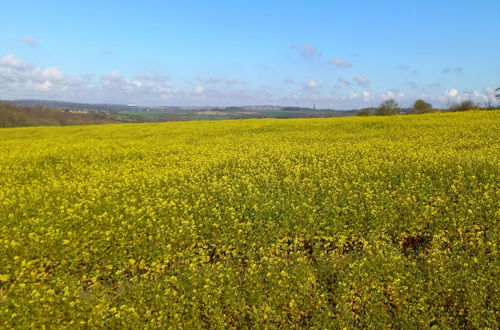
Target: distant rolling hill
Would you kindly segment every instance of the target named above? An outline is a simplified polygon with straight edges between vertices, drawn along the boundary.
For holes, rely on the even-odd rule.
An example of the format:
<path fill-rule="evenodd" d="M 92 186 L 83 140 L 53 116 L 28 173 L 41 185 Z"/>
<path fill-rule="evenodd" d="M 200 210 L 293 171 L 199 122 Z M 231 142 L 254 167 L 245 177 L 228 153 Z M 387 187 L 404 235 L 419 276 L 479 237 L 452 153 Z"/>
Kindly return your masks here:
<path fill-rule="evenodd" d="M 108 118 L 103 114 L 96 112 L 90 112 L 86 113 L 82 111 L 78 113 L 74 113 L 67 111 L 50 109 L 38 107 L 33 107 L 21 106 L 4 102 L 0 102 L 0 128 L 26 126 L 50 126 L 73 125 L 99 124 L 119 122 L 119 120 Z"/>
<path fill-rule="evenodd" d="M 152 122 L 175 121 L 206 120 L 244 119 L 255 118 L 299 118 L 340 117 L 357 115 L 357 110 L 344 110 L 322 109 L 286 106 L 255 106 L 209 107 L 193 106 L 189 107 L 169 106 L 155 106 L 149 107 L 133 105 L 115 104 L 94 104 L 58 101 L 52 100 L 14 100 L 1 103 L 0 116 L 0 127 L 55 125 L 70 125 L 93 124 L 120 122 Z"/>
<path fill-rule="evenodd" d="M 128 110 L 133 111 L 139 111 L 147 109 L 147 107 L 119 104 L 94 104 L 84 103 L 70 102 L 51 100 L 38 100 L 26 99 L 24 100 L 16 100 L 8 101 L 9 103 L 21 106 L 30 107 L 56 108 L 67 109 L 81 109 L 97 111 L 101 111 L 112 112 Z"/>

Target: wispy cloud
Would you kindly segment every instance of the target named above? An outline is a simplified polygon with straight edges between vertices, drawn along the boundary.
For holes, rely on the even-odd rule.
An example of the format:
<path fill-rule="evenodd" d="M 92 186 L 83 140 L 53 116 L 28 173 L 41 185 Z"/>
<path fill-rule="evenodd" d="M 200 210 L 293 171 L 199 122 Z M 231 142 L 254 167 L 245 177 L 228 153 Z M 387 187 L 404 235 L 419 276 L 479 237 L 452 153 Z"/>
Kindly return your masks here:
<path fill-rule="evenodd" d="M 365 87 L 369 87 L 371 82 L 365 77 L 363 76 L 357 76 L 352 79 L 352 80 L 357 83 L 357 84 Z"/>
<path fill-rule="evenodd" d="M 456 73 L 454 74 L 459 74 L 463 73 L 464 69 L 462 68 L 464 67 L 458 66 L 453 68 L 451 67 L 447 67 L 442 70 L 441 73 L 445 74 Z"/>
<path fill-rule="evenodd" d="M 296 44 L 291 46 L 291 50 L 292 49 L 296 51 L 301 55 L 304 57 L 319 57 L 323 54 L 315 48 L 312 44 L 308 43 L 303 43 L 305 44 Z"/>
<path fill-rule="evenodd" d="M 18 41 L 29 46 L 35 48 L 36 46 L 37 48 L 39 44 L 37 40 L 31 37 L 25 36 L 20 38 L 19 37 Z"/>
<path fill-rule="evenodd" d="M 337 80 L 338 82 L 343 84 L 344 85 L 349 86 L 353 84 L 347 79 L 342 77 L 341 78 L 340 76 Z"/>
<path fill-rule="evenodd" d="M 216 76 L 212 77 L 198 77 L 197 80 L 204 83 L 211 84 L 217 84 L 221 82 L 223 78 Z"/>
<path fill-rule="evenodd" d="M 339 58 L 332 58 L 329 62 L 329 63 L 338 67 L 347 68 L 347 67 L 351 67 L 352 65 L 351 63 L 343 59 Z"/>
<path fill-rule="evenodd" d="M 417 84 L 413 82 L 407 82 L 407 85 L 412 89 L 416 89 L 418 88 L 418 84 Z"/>
<path fill-rule="evenodd" d="M 171 83 L 170 78 L 166 75 L 159 72 L 152 72 L 148 74 L 137 74 L 133 77 L 137 80 L 154 83 L 160 83 L 164 84 L 171 85 Z"/>
<path fill-rule="evenodd" d="M 418 73 L 418 71 L 416 69 L 412 69 L 409 65 L 403 64 L 401 64 L 397 66 L 398 69 L 402 71 L 409 72 L 413 75 L 417 75 Z"/>
<path fill-rule="evenodd" d="M 237 80 L 233 78 L 225 78 L 217 76 L 212 76 L 214 77 L 198 77 L 197 80 L 204 83 L 209 84 L 215 84 L 224 83 L 227 85 L 234 85 L 238 83 L 238 80 Z"/>

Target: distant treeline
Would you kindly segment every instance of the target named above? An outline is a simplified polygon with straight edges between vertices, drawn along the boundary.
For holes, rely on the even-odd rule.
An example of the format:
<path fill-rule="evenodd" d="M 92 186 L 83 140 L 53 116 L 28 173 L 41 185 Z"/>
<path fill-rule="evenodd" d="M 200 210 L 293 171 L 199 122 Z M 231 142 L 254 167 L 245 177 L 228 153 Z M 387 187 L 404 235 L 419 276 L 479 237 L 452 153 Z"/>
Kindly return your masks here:
<path fill-rule="evenodd" d="M 394 99 L 390 99 L 383 102 L 376 108 L 373 107 L 361 109 L 357 111 L 357 116 L 366 116 L 377 115 L 381 116 L 394 115 L 403 113 L 412 114 L 418 114 L 438 112 L 455 112 L 475 110 L 481 109 L 484 110 L 491 110 L 496 109 L 491 102 L 488 103 L 483 107 L 479 104 L 470 100 L 465 100 L 459 103 L 453 104 L 446 109 L 441 109 L 435 108 L 429 103 L 421 99 L 416 100 L 411 108 L 402 109 Z"/>

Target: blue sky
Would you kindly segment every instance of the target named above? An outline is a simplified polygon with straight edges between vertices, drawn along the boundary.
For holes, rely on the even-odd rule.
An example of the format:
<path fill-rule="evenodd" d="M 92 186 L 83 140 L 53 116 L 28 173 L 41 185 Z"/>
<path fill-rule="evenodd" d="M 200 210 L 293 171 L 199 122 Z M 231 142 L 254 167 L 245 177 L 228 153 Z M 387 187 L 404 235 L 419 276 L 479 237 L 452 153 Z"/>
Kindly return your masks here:
<path fill-rule="evenodd" d="M 150 1 L 92 1 L 20 1 L 3 2 L 0 17 L 0 99 L 36 98 L 97 103 L 102 102 L 153 105 L 247 105 L 254 104 L 315 106 L 343 109 L 375 106 L 385 99 L 394 97 L 403 107 L 422 97 L 437 106 L 470 98 L 483 103 L 493 96 L 493 89 L 500 85 L 500 0 L 384 1 Z"/>

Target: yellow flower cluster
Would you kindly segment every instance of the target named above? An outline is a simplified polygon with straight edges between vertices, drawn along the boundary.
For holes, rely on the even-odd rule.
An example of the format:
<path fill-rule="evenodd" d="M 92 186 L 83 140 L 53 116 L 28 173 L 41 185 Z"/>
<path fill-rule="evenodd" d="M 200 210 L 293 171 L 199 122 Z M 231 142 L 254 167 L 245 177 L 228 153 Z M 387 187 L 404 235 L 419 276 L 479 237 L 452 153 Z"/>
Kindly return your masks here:
<path fill-rule="evenodd" d="M 0 139 L 0 328 L 83 327 L 117 328 L 171 327 L 198 328 L 275 328 L 362 328 L 498 328 L 499 286 L 498 254 L 500 205 L 500 111 L 475 111 L 463 113 L 442 113 L 414 116 L 277 120 L 259 120 L 1 129 Z"/>

